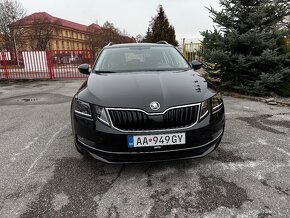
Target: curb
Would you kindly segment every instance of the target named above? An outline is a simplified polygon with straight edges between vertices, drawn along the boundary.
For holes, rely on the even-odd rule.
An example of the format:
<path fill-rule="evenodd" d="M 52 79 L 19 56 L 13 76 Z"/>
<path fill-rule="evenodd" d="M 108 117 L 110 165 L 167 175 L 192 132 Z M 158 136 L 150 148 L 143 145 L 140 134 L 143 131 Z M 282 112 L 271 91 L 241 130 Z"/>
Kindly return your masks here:
<path fill-rule="evenodd" d="M 236 93 L 228 92 L 224 92 L 224 96 L 229 96 L 238 98 L 251 100 L 261 102 L 267 104 L 267 103 L 266 99 L 273 98 L 275 99 L 273 100 L 281 106 L 290 106 L 290 99 L 289 102 L 279 100 L 274 97 L 261 97 L 249 96 Z"/>

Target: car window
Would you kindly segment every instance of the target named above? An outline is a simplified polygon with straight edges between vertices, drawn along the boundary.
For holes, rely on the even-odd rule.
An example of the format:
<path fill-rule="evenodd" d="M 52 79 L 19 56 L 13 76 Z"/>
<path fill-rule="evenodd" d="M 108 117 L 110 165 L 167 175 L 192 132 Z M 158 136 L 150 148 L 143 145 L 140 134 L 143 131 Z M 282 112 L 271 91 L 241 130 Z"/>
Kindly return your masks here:
<path fill-rule="evenodd" d="M 182 56 L 175 48 L 171 47 L 157 47 L 141 46 L 143 47 L 105 48 L 101 54 L 97 62 L 95 67 L 95 71 L 117 72 L 136 71 L 143 71 L 166 70 L 179 70 L 190 69 L 190 67 Z"/>

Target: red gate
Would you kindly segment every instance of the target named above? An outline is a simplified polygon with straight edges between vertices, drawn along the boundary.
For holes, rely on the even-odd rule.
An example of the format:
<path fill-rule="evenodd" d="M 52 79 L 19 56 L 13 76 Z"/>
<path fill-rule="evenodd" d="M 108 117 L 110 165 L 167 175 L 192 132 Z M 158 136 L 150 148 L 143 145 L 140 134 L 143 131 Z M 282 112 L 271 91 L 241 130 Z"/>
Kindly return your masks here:
<path fill-rule="evenodd" d="M 52 79 L 75 78 L 82 78 L 88 76 L 78 73 L 77 67 L 79 64 L 86 63 L 90 64 L 92 67 L 93 61 L 93 55 L 91 50 L 50 50 L 48 51 L 22 51 L 17 54 L 14 52 L 0 52 L 0 79 Z"/>

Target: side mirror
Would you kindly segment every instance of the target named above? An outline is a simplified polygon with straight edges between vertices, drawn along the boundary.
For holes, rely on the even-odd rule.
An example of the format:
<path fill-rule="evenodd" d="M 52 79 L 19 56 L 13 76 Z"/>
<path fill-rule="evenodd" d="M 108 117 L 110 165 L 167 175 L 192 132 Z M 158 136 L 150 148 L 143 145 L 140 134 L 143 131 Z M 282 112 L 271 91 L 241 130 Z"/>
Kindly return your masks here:
<path fill-rule="evenodd" d="M 82 64 L 78 66 L 78 69 L 80 73 L 89 75 L 90 73 L 90 65 L 88 64 Z"/>
<path fill-rule="evenodd" d="M 202 68 L 202 63 L 198 62 L 200 61 L 194 60 L 191 62 L 192 67 L 194 70 L 198 70 L 198 69 Z"/>

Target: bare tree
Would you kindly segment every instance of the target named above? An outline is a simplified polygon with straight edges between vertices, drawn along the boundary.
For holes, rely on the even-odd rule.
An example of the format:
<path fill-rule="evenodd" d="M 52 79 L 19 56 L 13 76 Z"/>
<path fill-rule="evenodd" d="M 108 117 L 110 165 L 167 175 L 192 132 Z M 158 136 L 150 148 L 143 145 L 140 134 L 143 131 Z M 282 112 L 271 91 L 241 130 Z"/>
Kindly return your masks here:
<path fill-rule="evenodd" d="M 33 50 L 45 50 L 49 48 L 49 45 L 54 35 L 58 35 L 59 33 L 60 27 L 60 23 L 58 20 L 54 21 L 52 21 L 47 18 L 35 18 L 30 28 L 29 32 L 30 44 L 30 48 Z"/>
<path fill-rule="evenodd" d="M 0 0 L 0 33 L 2 36 L 3 43 L 3 47 L 1 48 L 0 49 L 3 50 L 3 49 L 11 51 L 12 50 L 17 50 L 16 42 L 22 33 L 23 34 L 21 31 L 16 31 L 16 29 L 20 29 L 15 26 L 13 27 L 15 28 L 10 28 L 12 24 L 24 17 L 26 14 L 26 10 L 25 10 L 20 2 L 16 0 Z M 16 25 L 21 25 L 19 21 Z"/>
<path fill-rule="evenodd" d="M 93 29 L 88 29 L 89 34 L 86 40 L 86 42 L 89 46 L 89 47 L 92 51 L 94 55 L 96 55 L 98 50 L 99 50 L 100 46 L 99 45 L 99 31 L 102 31 L 100 30 L 95 29 L 91 28 Z"/>
<path fill-rule="evenodd" d="M 101 29 L 97 30 L 91 32 L 90 36 L 88 38 L 88 43 L 93 51 L 95 51 L 100 48 L 104 47 L 106 45 L 110 42 L 119 43 L 129 43 L 137 41 L 132 37 L 129 37 L 127 32 L 123 29 L 123 33 L 127 33 L 124 36 L 121 31 L 117 28 L 115 27 L 113 23 L 106 21 Z"/>
<path fill-rule="evenodd" d="M 103 24 L 103 28 L 110 30 L 116 34 L 121 34 L 121 32 L 117 27 L 116 28 L 112 22 L 107 21 Z"/>

